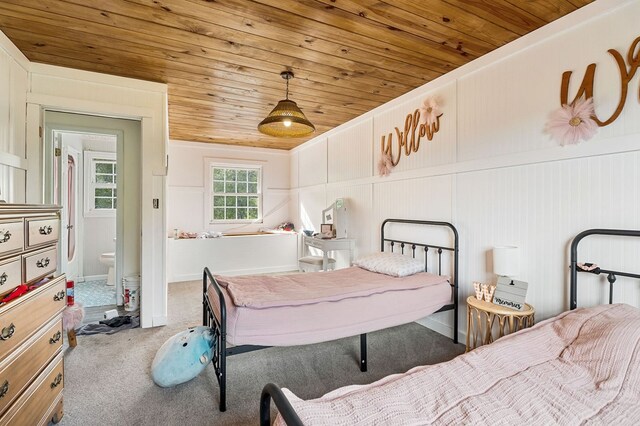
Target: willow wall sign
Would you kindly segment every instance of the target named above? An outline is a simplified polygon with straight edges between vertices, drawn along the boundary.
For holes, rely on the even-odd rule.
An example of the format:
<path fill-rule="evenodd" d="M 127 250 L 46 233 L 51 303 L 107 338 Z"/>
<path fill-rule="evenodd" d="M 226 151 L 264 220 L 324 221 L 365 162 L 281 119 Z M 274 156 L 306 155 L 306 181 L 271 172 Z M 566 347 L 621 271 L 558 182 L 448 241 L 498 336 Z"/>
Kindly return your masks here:
<path fill-rule="evenodd" d="M 640 65 L 640 36 L 631 43 L 625 59 L 621 53 L 614 49 L 609 49 L 608 53 L 613 56 L 618 68 L 620 76 L 620 96 L 616 110 L 608 119 L 604 120 L 600 119 L 594 112 L 592 116 L 593 120 L 601 127 L 607 126 L 615 121 L 621 113 L 625 105 L 630 82 L 633 78 Z M 584 96 L 587 99 L 593 98 L 596 64 L 593 63 L 588 66 L 578 91 L 571 104 L 572 105 L 580 98 Z M 572 71 L 565 71 L 562 76 L 562 80 L 560 98 L 561 105 L 569 105 L 568 98 L 568 92 Z M 638 99 L 640 102 L 640 86 L 638 92 Z"/>
<path fill-rule="evenodd" d="M 421 107 L 416 109 L 413 113 L 408 113 L 405 119 L 403 130 L 395 126 L 395 150 L 393 133 L 389 133 L 381 137 L 381 157 L 378 164 L 379 174 L 384 177 L 389 174 L 392 168 L 396 166 L 399 162 L 403 152 L 406 157 L 418 151 L 420 147 L 421 139 L 425 137 L 431 141 L 440 128 L 440 118 L 443 114 L 441 110 L 442 101 L 436 97 L 426 98 Z"/>

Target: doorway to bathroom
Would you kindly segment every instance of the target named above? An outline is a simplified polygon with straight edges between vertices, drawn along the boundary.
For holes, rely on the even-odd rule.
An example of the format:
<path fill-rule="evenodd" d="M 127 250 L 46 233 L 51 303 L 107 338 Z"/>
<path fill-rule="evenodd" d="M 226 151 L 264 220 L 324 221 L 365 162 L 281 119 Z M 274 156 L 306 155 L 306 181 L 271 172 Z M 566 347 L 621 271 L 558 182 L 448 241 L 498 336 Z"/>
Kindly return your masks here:
<path fill-rule="evenodd" d="M 117 135 L 106 134 L 52 130 L 55 162 L 54 171 L 60 183 L 57 189 L 60 204 L 63 208 L 61 220 L 66 227 L 64 238 L 61 239 L 61 257 L 65 255 L 66 270 L 67 278 L 75 283 L 74 293 L 75 299 L 85 307 L 103 307 L 116 305 L 116 224 L 118 172 L 117 163 Z"/>
<path fill-rule="evenodd" d="M 119 314 L 124 314 L 123 303 L 123 277 L 139 277 L 140 269 L 140 140 L 141 130 L 140 121 L 92 116 L 64 112 L 44 111 L 44 159 L 43 170 L 45 203 L 62 205 L 61 221 L 62 228 L 59 259 L 60 271 L 67 273 L 67 279 L 74 281 L 75 300 L 81 303 L 86 311 L 85 322 L 91 322 L 103 318 L 105 311 L 118 308 Z"/>

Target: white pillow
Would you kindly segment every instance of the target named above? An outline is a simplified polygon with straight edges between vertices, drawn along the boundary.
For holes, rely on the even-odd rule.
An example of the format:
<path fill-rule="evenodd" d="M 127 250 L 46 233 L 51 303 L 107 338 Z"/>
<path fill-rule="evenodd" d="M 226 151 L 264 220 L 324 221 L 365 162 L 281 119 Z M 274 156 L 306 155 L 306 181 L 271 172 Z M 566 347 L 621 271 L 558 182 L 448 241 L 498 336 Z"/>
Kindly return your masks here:
<path fill-rule="evenodd" d="M 412 275 L 419 272 L 424 272 L 425 269 L 424 262 L 407 255 L 396 253 L 384 252 L 380 252 L 363 256 L 357 259 L 353 264 L 369 271 L 397 277 L 402 277 Z"/>

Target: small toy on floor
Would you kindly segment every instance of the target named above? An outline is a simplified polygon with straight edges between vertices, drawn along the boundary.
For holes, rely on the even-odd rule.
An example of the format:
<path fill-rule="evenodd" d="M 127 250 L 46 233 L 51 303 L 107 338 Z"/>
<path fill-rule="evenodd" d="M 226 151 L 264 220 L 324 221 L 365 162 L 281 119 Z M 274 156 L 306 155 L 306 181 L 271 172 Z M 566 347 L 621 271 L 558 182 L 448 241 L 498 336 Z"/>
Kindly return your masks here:
<path fill-rule="evenodd" d="M 213 333 L 209 327 L 199 326 L 181 332 L 168 339 L 159 349 L 152 363 L 151 371 L 153 380 L 159 387 L 171 387 L 188 381 L 194 378 L 202 372 L 211 360 L 215 344 Z"/>
<path fill-rule="evenodd" d="M 63 320 L 63 328 L 67 333 L 70 348 L 71 347 L 77 347 L 77 341 L 76 334 L 75 330 L 80 327 L 84 318 L 84 309 L 81 303 L 75 301 L 74 305 L 68 306 L 64 309 L 62 316 Z"/>

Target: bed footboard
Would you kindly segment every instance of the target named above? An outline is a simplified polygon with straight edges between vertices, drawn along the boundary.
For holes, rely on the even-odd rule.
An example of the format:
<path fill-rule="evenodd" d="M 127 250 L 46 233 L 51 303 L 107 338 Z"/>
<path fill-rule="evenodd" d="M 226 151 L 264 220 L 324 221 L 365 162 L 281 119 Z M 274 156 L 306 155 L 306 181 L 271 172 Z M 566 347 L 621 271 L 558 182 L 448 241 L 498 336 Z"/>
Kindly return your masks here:
<path fill-rule="evenodd" d="M 219 386 L 220 390 L 220 397 L 219 408 L 222 413 L 226 410 L 226 359 L 227 355 L 226 340 L 226 306 L 224 296 L 217 281 L 206 267 L 203 273 L 203 325 L 211 328 L 214 336 L 215 342 L 214 352 L 212 358 L 212 363 Z M 207 292 L 208 283 L 212 284 L 218 296 L 219 318 L 215 313 Z"/>
<path fill-rule="evenodd" d="M 266 384 L 262 391 L 260 405 L 260 426 L 271 426 L 270 411 L 270 402 L 273 401 L 281 416 L 287 425 L 288 426 L 303 426 L 303 424 L 299 417 L 283 393 L 279 386 L 273 383 Z"/>

